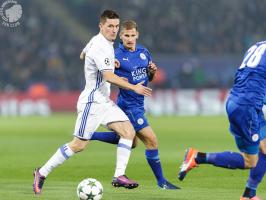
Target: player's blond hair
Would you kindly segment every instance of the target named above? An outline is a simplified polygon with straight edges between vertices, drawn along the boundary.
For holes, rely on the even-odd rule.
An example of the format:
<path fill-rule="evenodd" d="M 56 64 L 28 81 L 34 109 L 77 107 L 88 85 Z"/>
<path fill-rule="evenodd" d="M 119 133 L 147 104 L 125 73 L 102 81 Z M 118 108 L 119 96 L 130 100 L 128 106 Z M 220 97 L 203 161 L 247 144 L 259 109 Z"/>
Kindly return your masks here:
<path fill-rule="evenodd" d="M 131 30 L 135 28 L 136 30 L 137 31 L 138 31 L 138 27 L 136 22 L 132 20 L 125 20 L 127 21 L 123 21 L 121 25 L 121 31 L 124 30 Z"/>

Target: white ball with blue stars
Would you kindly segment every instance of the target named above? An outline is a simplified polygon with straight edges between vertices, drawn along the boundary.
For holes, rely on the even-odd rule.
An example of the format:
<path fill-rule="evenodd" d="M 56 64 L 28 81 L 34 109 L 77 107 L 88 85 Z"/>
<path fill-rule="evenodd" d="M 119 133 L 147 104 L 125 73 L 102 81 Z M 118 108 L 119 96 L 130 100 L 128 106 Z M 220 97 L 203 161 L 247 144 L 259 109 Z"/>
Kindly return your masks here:
<path fill-rule="evenodd" d="M 93 178 L 88 178 L 83 180 L 82 180 L 77 187 L 77 194 L 79 199 L 82 200 L 99 200 L 102 198 L 103 194 L 103 188 L 101 183 L 97 180 Z"/>

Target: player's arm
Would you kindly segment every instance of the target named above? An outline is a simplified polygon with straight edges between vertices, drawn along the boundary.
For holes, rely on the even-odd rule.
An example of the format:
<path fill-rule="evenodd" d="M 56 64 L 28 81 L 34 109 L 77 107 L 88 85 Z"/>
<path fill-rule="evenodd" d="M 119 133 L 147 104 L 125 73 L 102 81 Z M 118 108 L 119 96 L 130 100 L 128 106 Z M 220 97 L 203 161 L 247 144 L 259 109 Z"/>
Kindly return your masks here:
<path fill-rule="evenodd" d="M 144 81 L 139 83 L 135 85 L 131 84 L 128 82 L 124 80 L 120 77 L 113 73 L 113 71 L 109 70 L 105 70 L 101 72 L 105 80 L 108 82 L 118 86 L 119 87 L 129 90 L 131 90 L 139 94 L 146 96 L 151 96 L 152 91 L 153 90 L 149 88 L 142 85 L 144 82 Z"/>
<path fill-rule="evenodd" d="M 157 68 L 156 64 L 152 62 L 150 62 L 148 66 L 148 76 L 150 83 L 153 79 L 155 74 L 156 74 Z"/>
<path fill-rule="evenodd" d="M 118 59 L 115 59 L 114 63 L 115 61 L 115 69 L 116 71 L 119 67 L 120 69 L 120 63 Z M 124 77 L 118 75 L 119 77 L 128 82 L 128 79 Z M 117 75 L 116 72 L 115 74 Z"/>

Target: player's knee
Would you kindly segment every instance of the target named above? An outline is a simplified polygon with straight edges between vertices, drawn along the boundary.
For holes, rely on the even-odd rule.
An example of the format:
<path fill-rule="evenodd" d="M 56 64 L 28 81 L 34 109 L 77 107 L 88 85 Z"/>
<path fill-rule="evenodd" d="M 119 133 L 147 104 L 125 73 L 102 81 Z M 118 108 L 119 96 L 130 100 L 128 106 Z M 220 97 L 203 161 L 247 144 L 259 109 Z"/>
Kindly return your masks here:
<path fill-rule="evenodd" d="M 246 169 L 250 169 L 256 167 L 258 159 L 256 158 L 258 157 L 254 157 L 252 158 L 245 158 L 245 167 Z"/>
<path fill-rule="evenodd" d="M 156 136 L 155 135 L 153 136 L 149 139 L 149 148 L 152 149 L 157 149 L 158 148 L 158 144 Z"/>
<path fill-rule="evenodd" d="M 261 149 L 260 152 L 265 155 L 266 155 L 266 149 Z"/>
<path fill-rule="evenodd" d="M 121 129 L 120 131 L 121 133 L 121 137 L 127 139 L 133 140 L 133 139 L 135 136 L 135 132 L 133 126 L 129 123 L 125 123 Z"/>
<path fill-rule="evenodd" d="M 135 133 L 133 129 L 132 131 L 130 130 L 124 130 L 123 133 L 122 137 L 125 137 L 123 138 L 133 140 L 134 136 L 135 138 Z"/>
<path fill-rule="evenodd" d="M 145 141 L 145 144 L 146 148 L 151 150 L 152 149 L 157 149 L 158 147 L 158 143 L 156 139 L 150 138 L 150 139 Z"/>
<path fill-rule="evenodd" d="M 245 169 L 250 169 L 256 167 L 256 163 L 245 163 Z"/>
<path fill-rule="evenodd" d="M 148 142 L 146 146 L 148 150 L 149 149 L 157 149 L 158 147 L 158 146 L 157 142 L 153 142 L 152 141 Z"/>
<path fill-rule="evenodd" d="M 157 149 L 158 147 L 158 145 L 151 143 L 147 143 L 146 146 L 146 148 L 151 150 L 152 149 Z"/>
<path fill-rule="evenodd" d="M 266 155 L 266 141 L 264 140 L 263 140 L 260 145 L 260 151 L 261 153 Z"/>

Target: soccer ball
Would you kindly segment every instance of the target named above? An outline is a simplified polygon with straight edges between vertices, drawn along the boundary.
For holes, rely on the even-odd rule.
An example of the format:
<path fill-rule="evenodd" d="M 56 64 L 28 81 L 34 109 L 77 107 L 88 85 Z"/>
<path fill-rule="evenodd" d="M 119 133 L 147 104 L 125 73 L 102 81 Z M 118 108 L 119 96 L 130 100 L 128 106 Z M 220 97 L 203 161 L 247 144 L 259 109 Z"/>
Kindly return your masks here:
<path fill-rule="evenodd" d="M 80 200 L 99 200 L 102 198 L 103 194 L 103 188 L 101 183 L 97 180 L 93 178 L 88 178 L 83 180 L 82 180 L 77 187 L 77 196 L 78 196 Z"/>

